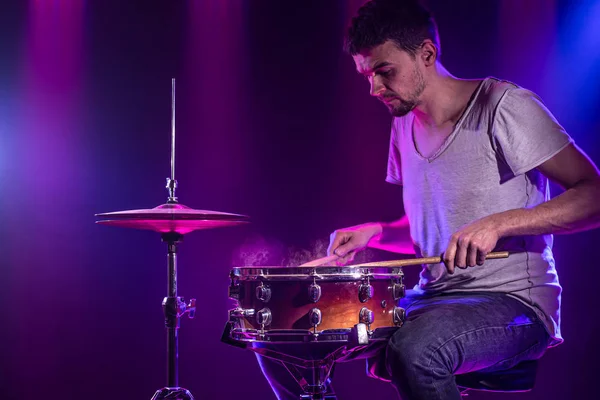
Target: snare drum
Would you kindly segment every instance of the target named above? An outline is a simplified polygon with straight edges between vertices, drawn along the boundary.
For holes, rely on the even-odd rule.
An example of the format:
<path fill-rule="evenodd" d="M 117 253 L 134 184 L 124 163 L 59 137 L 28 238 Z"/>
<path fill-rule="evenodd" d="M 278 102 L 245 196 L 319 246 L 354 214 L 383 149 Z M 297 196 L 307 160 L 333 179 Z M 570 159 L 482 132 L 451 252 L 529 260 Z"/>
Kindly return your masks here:
<path fill-rule="evenodd" d="M 241 267 L 232 269 L 230 276 L 229 297 L 237 302 L 237 307 L 229 311 L 231 328 L 229 335 L 232 340 L 247 342 L 261 341 L 270 342 L 347 341 L 350 331 L 358 325 L 365 326 L 370 337 L 377 328 L 401 326 L 404 320 L 405 310 L 398 306 L 398 302 L 405 294 L 402 269 L 398 267 L 380 267 L 372 268 L 327 266 L 323 267 Z"/>

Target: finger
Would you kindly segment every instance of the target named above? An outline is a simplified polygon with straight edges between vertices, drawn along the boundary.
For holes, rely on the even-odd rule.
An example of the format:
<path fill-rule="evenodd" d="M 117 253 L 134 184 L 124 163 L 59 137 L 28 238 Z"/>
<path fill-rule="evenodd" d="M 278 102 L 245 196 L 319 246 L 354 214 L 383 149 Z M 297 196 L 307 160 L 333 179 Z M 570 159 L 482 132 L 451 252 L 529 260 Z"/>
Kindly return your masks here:
<path fill-rule="evenodd" d="M 469 244 L 468 252 L 466 261 L 466 265 L 469 267 L 474 267 L 477 263 L 477 258 L 479 249 L 477 245 L 473 243 Z"/>
<path fill-rule="evenodd" d="M 357 251 L 352 251 L 348 253 L 346 257 L 348 257 L 348 258 L 347 262 L 349 263 L 353 262 L 357 253 Z"/>
<path fill-rule="evenodd" d="M 335 248 L 332 246 L 336 245 L 337 248 L 336 241 L 336 239 L 338 235 L 338 233 L 336 232 L 334 232 L 330 234 L 330 239 L 329 244 L 327 250 L 327 255 L 330 256 L 332 255 Z"/>
<path fill-rule="evenodd" d="M 353 260 L 356 254 L 356 251 L 349 251 L 345 256 L 341 257 L 336 260 L 336 264 L 341 266 L 347 264 Z"/>
<path fill-rule="evenodd" d="M 327 250 L 327 255 L 329 256 L 334 254 L 339 255 L 339 253 L 337 250 L 339 246 L 349 240 L 350 236 L 347 232 L 335 231 L 330 236 L 330 243 Z"/>
<path fill-rule="evenodd" d="M 457 241 L 455 236 L 453 236 L 450 241 L 446 250 L 443 255 L 443 261 L 449 274 L 453 274 L 454 272 L 454 262 L 456 251 L 456 241 Z"/>
<path fill-rule="evenodd" d="M 484 264 L 487 254 L 487 252 L 483 250 L 480 249 L 477 254 L 477 266 L 478 264 L 480 266 Z"/>
<path fill-rule="evenodd" d="M 343 258 L 355 250 L 356 250 L 357 246 L 351 238 L 343 244 L 337 247 L 332 253 L 336 255 Z"/>
<path fill-rule="evenodd" d="M 462 269 L 466 268 L 467 264 L 467 254 L 469 243 L 469 239 L 462 237 L 457 241 L 457 249 L 455 259 L 455 266 Z"/>

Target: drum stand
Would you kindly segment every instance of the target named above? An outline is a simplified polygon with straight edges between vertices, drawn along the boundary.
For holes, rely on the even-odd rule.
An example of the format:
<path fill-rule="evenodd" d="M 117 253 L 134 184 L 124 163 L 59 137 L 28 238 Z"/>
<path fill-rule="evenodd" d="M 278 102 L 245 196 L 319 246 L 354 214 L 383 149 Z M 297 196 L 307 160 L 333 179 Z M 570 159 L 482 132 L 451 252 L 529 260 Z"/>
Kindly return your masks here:
<path fill-rule="evenodd" d="M 183 235 L 174 232 L 162 234 L 162 240 L 168 244 L 168 296 L 164 298 L 162 305 L 165 318 L 165 323 L 167 330 L 167 386 L 157 391 L 152 398 L 152 400 L 194 400 L 192 394 L 186 389 L 178 386 L 178 330 L 180 326 L 180 318 L 187 313 L 189 318 L 193 318 L 196 310 L 195 299 L 191 299 L 187 305 L 183 298 L 177 296 L 177 265 L 176 258 L 177 244 L 182 241 Z"/>
<path fill-rule="evenodd" d="M 345 353 L 346 349 L 342 347 L 323 358 L 318 360 L 306 360 L 265 348 L 254 348 L 253 351 L 266 357 L 279 361 L 288 371 L 300 386 L 304 393 L 300 395 L 300 400 L 336 400 L 337 398 L 334 393 L 328 392 L 329 387 L 328 382 L 331 379 L 334 365 L 337 359 Z M 301 370 L 308 370 L 311 375 L 303 374 Z"/>
<path fill-rule="evenodd" d="M 265 343 L 266 347 L 258 343 L 253 343 L 234 339 L 232 333 L 239 324 L 238 317 L 234 316 L 226 325 L 221 341 L 230 345 L 251 350 L 256 353 L 281 363 L 293 377 L 302 389 L 304 393 L 300 395 L 300 400 L 337 400 L 335 394 L 330 391 L 328 382 L 331 381 L 333 369 L 336 361 L 352 351 L 379 339 L 371 338 L 364 323 L 357 324 L 349 330 L 346 342 L 334 350 L 330 348 L 322 353 L 318 359 L 308 360 L 295 356 L 302 353 L 293 350 L 294 355 L 290 354 L 289 347 L 277 345 L 269 349 L 270 342 Z M 298 350 L 297 344 L 288 343 Z M 302 373 L 306 370 L 310 373 Z M 327 341 L 321 343 L 326 345 Z"/>
<path fill-rule="evenodd" d="M 310 383 L 306 378 L 294 364 L 282 363 L 287 370 L 294 378 L 302 388 L 304 394 L 300 395 L 300 400 L 337 400 L 335 394 L 331 393 L 327 394 L 328 390 L 328 383 L 332 374 L 335 360 L 331 359 L 324 359 L 326 360 L 314 361 L 309 368 L 311 373 Z"/>

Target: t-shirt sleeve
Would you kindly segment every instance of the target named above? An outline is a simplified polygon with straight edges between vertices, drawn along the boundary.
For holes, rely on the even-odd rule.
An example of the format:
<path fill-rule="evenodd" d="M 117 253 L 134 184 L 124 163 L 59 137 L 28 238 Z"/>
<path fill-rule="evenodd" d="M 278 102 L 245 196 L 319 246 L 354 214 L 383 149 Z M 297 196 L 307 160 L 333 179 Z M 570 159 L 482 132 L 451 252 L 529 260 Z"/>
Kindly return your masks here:
<path fill-rule="evenodd" d="M 558 153 L 573 141 L 536 94 L 528 90 L 520 88 L 506 90 L 498 105 L 495 120 L 493 133 L 495 150 L 500 152 L 507 165 L 515 176 L 525 173 L 537 167 Z"/>
<path fill-rule="evenodd" d="M 386 181 L 390 183 L 398 185 L 402 185 L 401 160 L 401 156 L 399 146 L 399 142 L 397 125 L 397 121 L 395 118 L 392 123 L 391 130 L 390 139 L 388 160 Z"/>

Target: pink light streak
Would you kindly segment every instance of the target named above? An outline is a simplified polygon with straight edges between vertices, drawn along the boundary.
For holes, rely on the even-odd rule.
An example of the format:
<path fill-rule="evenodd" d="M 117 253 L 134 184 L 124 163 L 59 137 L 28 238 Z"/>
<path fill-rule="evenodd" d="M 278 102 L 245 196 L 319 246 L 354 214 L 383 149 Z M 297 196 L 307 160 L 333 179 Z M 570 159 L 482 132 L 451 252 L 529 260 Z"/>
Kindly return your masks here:
<path fill-rule="evenodd" d="M 69 303 L 69 296 L 81 298 L 80 272 L 70 269 L 69 257 L 74 257 L 82 250 L 76 244 L 80 239 L 77 232 L 78 217 L 73 194 L 81 187 L 80 174 L 85 161 L 80 133 L 83 110 L 83 23 L 84 1 L 54 0 L 30 0 L 27 24 L 23 39 L 22 72 L 18 88 L 20 93 L 16 118 L 17 166 L 20 178 L 11 199 L 14 211 L 7 222 L 12 233 L 9 239 L 14 282 L 11 288 L 23 298 L 24 309 L 42 300 L 48 307 L 59 309 Z M 72 326 L 69 321 L 57 321 L 53 316 L 17 313 L 14 321 L 19 338 L 14 344 L 15 354 L 28 354 L 36 350 L 36 369 L 32 370 L 24 366 L 16 369 L 21 374 L 19 382 L 35 381 L 41 385 L 48 384 L 43 376 L 36 376 L 34 371 L 47 371 L 60 366 L 62 349 L 56 346 L 41 346 L 42 342 L 61 343 L 60 339 Z M 24 386 L 21 395 L 27 398 L 29 392 L 35 389 Z M 79 306 L 75 304 L 66 314 L 79 311 Z M 30 243 L 35 243 L 35 251 L 31 251 Z"/>
<path fill-rule="evenodd" d="M 23 100 L 22 107 L 23 137 L 25 153 L 23 159 L 27 161 L 25 168 L 27 175 L 35 181 L 35 186 L 31 181 L 31 188 L 40 194 L 50 194 L 57 190 L 64 190 L 73 174 L 72 167 L 75 163 L 73 158 L 77 153 L 74 128 L 81 115 L 83 68 L 83 2 L 62 0 L 31 0 L 23 63 Z M 38 179 L 43 170 L 44 179 Z"/>

